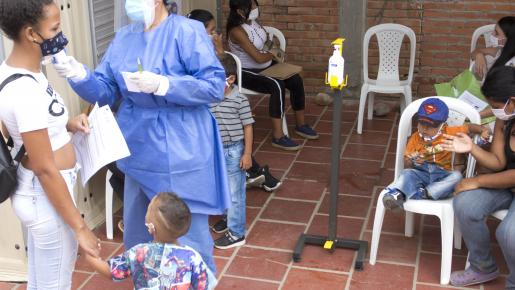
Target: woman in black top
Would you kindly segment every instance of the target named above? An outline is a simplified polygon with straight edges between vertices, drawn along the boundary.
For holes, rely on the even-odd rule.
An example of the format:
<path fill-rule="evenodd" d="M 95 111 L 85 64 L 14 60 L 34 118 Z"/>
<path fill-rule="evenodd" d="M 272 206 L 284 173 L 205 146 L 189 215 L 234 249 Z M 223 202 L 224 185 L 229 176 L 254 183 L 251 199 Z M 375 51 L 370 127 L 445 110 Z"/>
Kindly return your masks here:
<path fill-rule="evenodd" d="M 493 171 L 493 173 L 483 174 L 470 178 L 463 179 L 455 188 L 456 196 L 453 201 L 454 211 L 468 249 L 470 265 L 466 270 L 452 273 L 451 278 L 451 284 L 459 287 L 477 284 L 495 279 L 499 276 L 499 270 L 491 252 L 490 235 L 486 220 L 491 214 L 499 210 L 507 209 L 508 213 L 496 230 L 496 237 L 509 269 L 509 274 L 506 280 L 506 289 L 515 289 L 515 201 L 514 197 L 515 179 L 515 129 L 513 125 L 515 121 L 515 68 L 504 66 L 492 69 L 486 77 L 482 90 L 497 117 L 492 145 L 489 152 L 482 149 L 471 141 L 470 137 L 463 134 L 455 137 L 449 136 L 443 147 L 447 150 L 462 153 L 471 153 L 481 165 Z"/>

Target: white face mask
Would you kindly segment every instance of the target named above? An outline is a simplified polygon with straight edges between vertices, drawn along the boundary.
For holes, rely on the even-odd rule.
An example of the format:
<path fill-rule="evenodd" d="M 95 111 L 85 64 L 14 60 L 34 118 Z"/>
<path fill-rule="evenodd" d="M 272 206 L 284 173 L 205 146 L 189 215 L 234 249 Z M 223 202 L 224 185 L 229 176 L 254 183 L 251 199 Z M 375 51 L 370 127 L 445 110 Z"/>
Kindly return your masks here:
<path fill-rule="evenodd" d="M 156 5 L 154 0 L 127 0 L 125 4 L 125 8 L 127 15 L 129 19 L 135 22 L 143 21 L 145 25 L 146 30 L 153 24 L 155 17 L 155 7 Z"/>
<path fill-rule="evenodd" d="M 439 128 L 437 132 L 434 136 L 429 137 L 425 136 L 420 132 L 419 131 L 419 136 L 426 142 L 431 142 L 435 140 L 441 133 L 442 128 L 445 123 L 442 123 Z"/>
<path fill-rule="evenodd" d="M 507 106 L 510 101 L 510 99 L 509 98 L 505 105 L 502 109 L 491 109 L 493 114 L 494 114 L 497 119 L 504 120 L 504 121 L 512 119 L 514 116 L 515 118 L 515 113 L 510 114 L 508 115 L 505 110 Z"/>
<path fill-rule="evenodd" d="M 252 10 L 251 10 L 248 17 L 248 20 L 256 20 L 259 16 L 259 10 L 260 9 L 256 8 Z"/>
<path fill-rule="evenodd" d="M 493 48 L 494 47 L 503 47 L 504 45 L 499 42 L 502 40 L 504 40 L 499 38 L 493 34 L 490 34 L 490 38 L 489 40 Z"/>

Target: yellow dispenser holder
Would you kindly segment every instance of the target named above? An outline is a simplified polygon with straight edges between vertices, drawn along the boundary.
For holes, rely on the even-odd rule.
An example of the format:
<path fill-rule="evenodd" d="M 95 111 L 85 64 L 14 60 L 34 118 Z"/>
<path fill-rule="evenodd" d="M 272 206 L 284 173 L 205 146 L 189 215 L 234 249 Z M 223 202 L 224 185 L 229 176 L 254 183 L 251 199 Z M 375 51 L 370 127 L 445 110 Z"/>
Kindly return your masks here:
<path fill-rule="evenodd" d="M 359 271 L 363 270 L 366 253 L 368 246 L 368 242 L 361 240 L 353 240 L 337 237 L 336 230 L 337 230 L 338 198 L 339 188 L 340 156 L 341 140 L 340 136 L 341 132 L 341 117 L 343 93 L 343 88 L 347 86 L 348 76 L 347 74 L 340 84 L 338 81 L 338 77 L 334 76 L 329 80 L 326 72 L 325 83 L 332 87 L 333 103 L 332 144 L 331 160 L 330 201 L 328 235 L 324 236 L 317 235 L 301 234 L 297 242 L 294 250 L 292 256 L 294 262 L 299 262 L 301 259 L 301 254 L 305 244 L 321 246 L 332 253 L 337 248 L 344 248 L 358 251 L 355 263 L 355 269 Z M 340 54 L 342 55 L 344 38 L 337 38 L 331 45 L 339 45 Z"/>

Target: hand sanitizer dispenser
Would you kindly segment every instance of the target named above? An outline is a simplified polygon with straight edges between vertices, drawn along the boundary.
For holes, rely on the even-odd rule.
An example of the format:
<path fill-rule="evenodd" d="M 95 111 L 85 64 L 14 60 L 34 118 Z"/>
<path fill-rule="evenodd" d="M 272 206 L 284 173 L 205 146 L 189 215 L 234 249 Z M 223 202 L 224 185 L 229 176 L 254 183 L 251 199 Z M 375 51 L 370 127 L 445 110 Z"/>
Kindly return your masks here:
<path fill-rule="evenodd" d="M 344 59 L 341 53 L 341 45 L 339 44 L 334 44 L 334 48 L 333 55 L 331 56 L 329 60 L 328 73 L 328 78 L 331 85 L 340 85 L 343 83 L 344 79 Z"/>
<path fill-rule="evenodd" d="M 332 42 L 334 49 L 332 56 L 329 59 L 328 70 L 327 74 L 326 81 L 332 88 L 336 88 L 340 89 L 346 85 L 347 78 L 344 73 L 344 64 L 345 62 L 343 56 L 342 49 L 344 38 L 339 38 Z"/>

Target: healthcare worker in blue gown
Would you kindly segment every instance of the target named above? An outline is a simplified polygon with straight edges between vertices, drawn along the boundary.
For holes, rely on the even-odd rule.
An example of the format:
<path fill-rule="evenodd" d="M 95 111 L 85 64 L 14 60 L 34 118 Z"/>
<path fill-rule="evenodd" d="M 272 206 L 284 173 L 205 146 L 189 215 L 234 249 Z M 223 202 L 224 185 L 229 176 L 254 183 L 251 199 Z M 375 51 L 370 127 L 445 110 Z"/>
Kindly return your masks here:
<path fill-rule="evenodd" d="M 126 174 L 124 198 L 124 246 L 128 248 L 151 239 L 144 222 L 147 207 L 151 198 L 160 191 L 174 191 L 188 204 L 192 213 L 192 221 L 190 231 L 178 241 L 199 251 L 210 269 L 215 273 L 215 265 L 212 257 L 213 241 L 209 232 L 208 215 L 221 215 L 230 203 L 223 152 L 215 120 L 209 112 L 207 104 L 222 101 L 225 82 L 225 73 L 215 54 L 214 49 L 202 23 L 169 13 L 167 0 L 127 0 L 125 9 L 133 23 L 119 30 L 98 67 L 93 72 L 70 56 L 54 65 L 60 75 L 67 78 L 77 94 L 88 102 L 112 105 L 121 99 L 117 120 L 132 155 L 117 162 L 117 166 Z M 129 78 L 141 92 L 129 92 L 121 72 L 131 72 Z M 141 73 L 138 67 L 138 61 L 141 65 Z"/>

